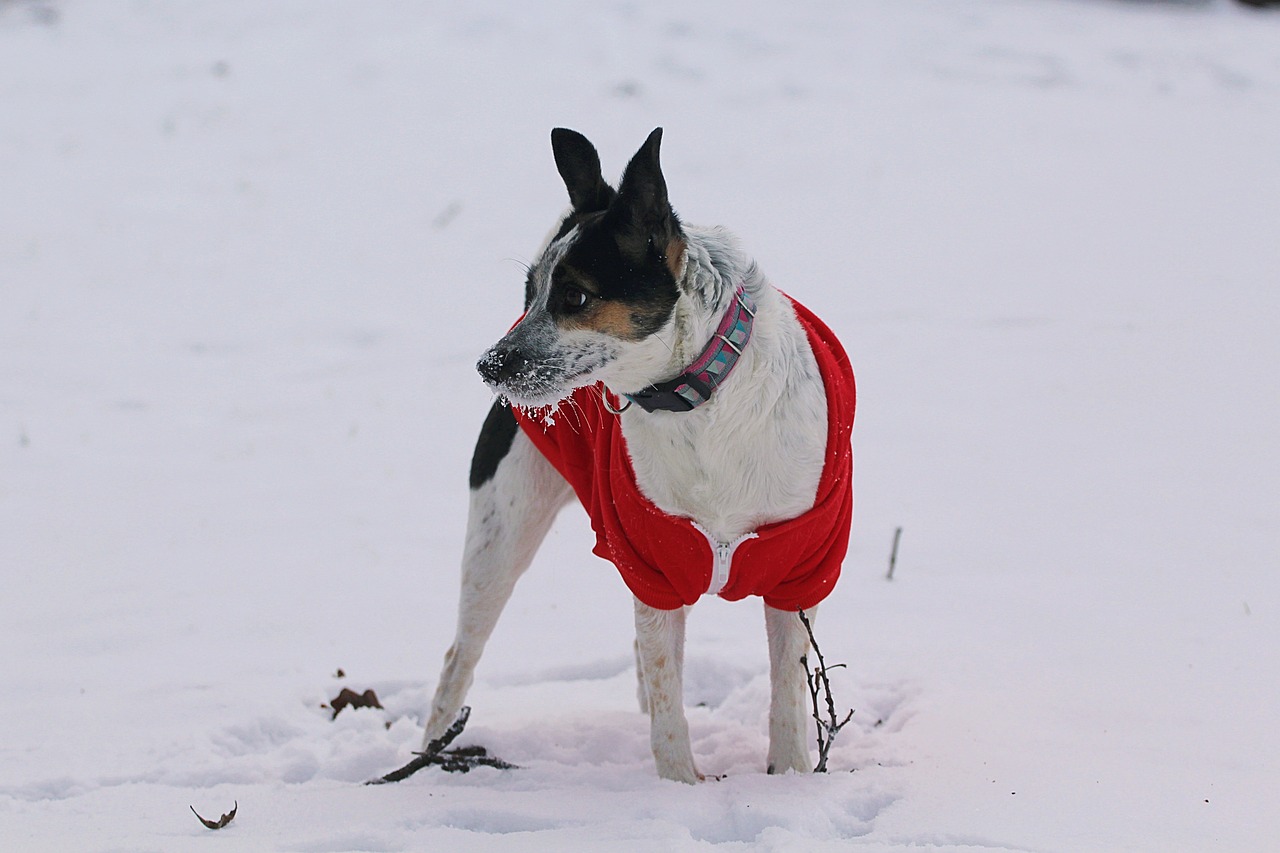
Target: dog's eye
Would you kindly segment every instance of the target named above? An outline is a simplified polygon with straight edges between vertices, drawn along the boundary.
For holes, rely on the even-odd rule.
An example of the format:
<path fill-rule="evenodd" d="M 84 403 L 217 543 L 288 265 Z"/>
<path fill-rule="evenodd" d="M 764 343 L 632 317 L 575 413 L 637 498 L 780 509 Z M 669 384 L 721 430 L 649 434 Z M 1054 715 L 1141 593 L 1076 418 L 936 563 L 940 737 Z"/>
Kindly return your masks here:
<path fill-rule="evenodd" d="M 571 312 L 575 312 L 580 310 L 585 307 L 589 299 L 588 295 L 584 292 L 575 288 L 567 288 L 563 297 L 563 305 L 565 309 Z"/>

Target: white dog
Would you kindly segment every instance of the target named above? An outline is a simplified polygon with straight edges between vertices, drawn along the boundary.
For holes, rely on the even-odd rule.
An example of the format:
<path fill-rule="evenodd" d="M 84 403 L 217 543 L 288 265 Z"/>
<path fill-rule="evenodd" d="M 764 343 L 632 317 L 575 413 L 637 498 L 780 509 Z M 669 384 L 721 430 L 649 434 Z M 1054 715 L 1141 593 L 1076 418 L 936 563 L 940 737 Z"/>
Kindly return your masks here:
<path fill-rule="evenodd" d="M 802 661 L 809 639 L 795 611 L 812 609 L 831 591 L 847 547 L 852 508 L 853 375 L 843 349 L 822 322 L 774 288 L 725 231 L 683 226 L 671 208 L 659 162 L 660 129 L 655 130 L 629 164 L 616 191 L 603 180 L 595 147 L 574 130 L 552 131 L 553 154 L 573 206 L 528 272 L 523 318 L 479 360 L 480 375 L 500 396 L 485 422 L 472 463 L 470 504 L 457 631 L 431 706 L 424 741 L 440 737 L 458 715 L 482 651 L 518 578 L 528 566 L 556 513 L 576 495 L 592 517 L 597 554 L 615 563 L 635 598 L 640 706 L 650 715 L 652 746 L 659 776 L 691 783 L 702 778 L 695 765 L 681 698 L 685 610 L 703 594 L 764 597 L 771 670 L 768 772 L 808 771 L 806 688 Z"/>

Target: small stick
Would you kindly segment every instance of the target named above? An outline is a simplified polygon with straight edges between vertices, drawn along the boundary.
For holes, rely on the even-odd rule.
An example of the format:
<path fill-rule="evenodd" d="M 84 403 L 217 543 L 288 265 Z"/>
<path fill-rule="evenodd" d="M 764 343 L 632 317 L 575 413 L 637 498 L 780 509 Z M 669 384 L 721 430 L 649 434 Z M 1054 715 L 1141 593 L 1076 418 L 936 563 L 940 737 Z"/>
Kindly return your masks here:
<path fill-rule="evenodd" d="M 889 567 L 886 579 L 892 581 L 896 562 L 899 544 L 903 529 L 900 525 L 895 531 L 889 563 Z"/>

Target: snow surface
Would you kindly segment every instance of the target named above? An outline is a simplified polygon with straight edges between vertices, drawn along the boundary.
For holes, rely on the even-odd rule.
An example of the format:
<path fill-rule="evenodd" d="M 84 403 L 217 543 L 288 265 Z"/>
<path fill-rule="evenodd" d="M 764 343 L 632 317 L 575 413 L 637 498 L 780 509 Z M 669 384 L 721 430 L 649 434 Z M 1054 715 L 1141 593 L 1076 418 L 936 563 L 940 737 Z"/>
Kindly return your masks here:
<path fill-rule="evenodd" d="M 0 1 L 0 721 L 0 849 L 29 851 L 769 850 L 1266 851 L 1280 844 L 1280 379 L 1280 16 L 1231 4 L 1028 0 L 594 3 L 40 2 Z M 859 373 L 858 512 L 843 581 L 817 622 L 840 704 L 857 710 L 825 776 L 765 776 L 766 657 L 759 604 L 706 601 L 690 618 L 688 711 L 701 769 L 728 778 L 691 788 L 656 779 L 633 689 L 630 602 L 612 568 L 593 557 L 583 514 L 566 511 L 498 628 L 469 699 L 476 711 L 462 742 L 481 743 L 522 770 L 421 774 L 395 787 L 358 785 L 409 758 L 453 623 L 469 450 L 489 400 L 472 363 L 520 309 L 522 268 L 565 202 L 546 135 L 557 124 L 586 131 L 615 175 L 653 126 L 666 127 L 663 158 L 675 206 L 688 221 L 733 227 L 771 276 L 840 331 Z M 375 689 L 387 708 L 330 714 L 322 706 L 344 686 Z M 187 810 L 215 817 L 235 803 L 230 827 L 210 833 Z M 894 527 L 905 528 L 894 581 L 884 579 Z"/>

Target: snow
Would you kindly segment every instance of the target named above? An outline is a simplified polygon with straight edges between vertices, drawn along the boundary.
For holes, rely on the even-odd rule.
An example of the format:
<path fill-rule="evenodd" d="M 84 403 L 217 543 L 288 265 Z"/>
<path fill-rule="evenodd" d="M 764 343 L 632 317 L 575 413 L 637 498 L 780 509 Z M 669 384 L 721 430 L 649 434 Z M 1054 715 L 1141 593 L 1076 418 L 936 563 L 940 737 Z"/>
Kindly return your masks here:
<path fill-rule="evenodd" d="M 1280 16 L 1225 1 L 973 0 L 780 4 L 598 3 L 87 3 L 0 1 L 0 674 L 0 846 L 11 851 L 713 850 L 1265 851 L 1280 829 L 1280 457 L 1275 448 L 1280 402 Z M 630 603 L 613 569 L 593 556 L 583 514 L 566 510 L 508 610 L 479 669 L 465 743 L 480 743 L 521 770 L 421 774 L 395 786 L 359 785 L 408 759 L 452 629 L 470 447 L 489 400 L 472 364 L 520 310 L 522 268 L 565 202 L 546 136 L 558 124 L 587 132 L 615 175 L 652 127 L 665 126 L 663 162 L 676 208 L 687 221 L 732 227 L 773 278 L 839 331 L 859 373 L 858 504 L 851 555 L 816 625 L 840 704 L 857 710 L 823 777 L 765 776 L 767 663 L 759 605 L 704 601 L 690 617 L 687 701 L 700 769 L 726 778 L 691 788 L 657 780 L 633 690 Z M 374 689 L 386 707 L 331 714 L 322 705 L 344 688 Z M 187 810 L 215 817 L 239 802 L 234 823 L 210 833 Z M 894 528 L 905 528 L 894 580 L 884 579 Z"/>

